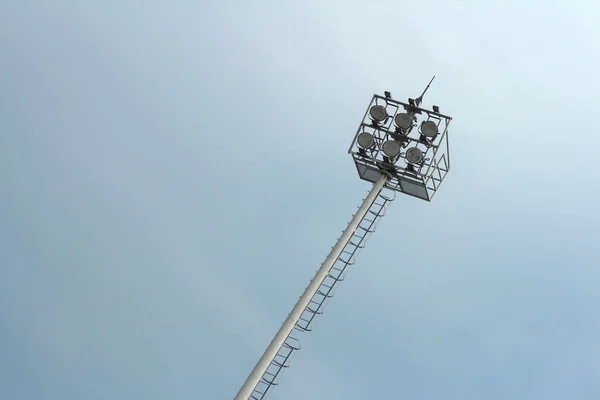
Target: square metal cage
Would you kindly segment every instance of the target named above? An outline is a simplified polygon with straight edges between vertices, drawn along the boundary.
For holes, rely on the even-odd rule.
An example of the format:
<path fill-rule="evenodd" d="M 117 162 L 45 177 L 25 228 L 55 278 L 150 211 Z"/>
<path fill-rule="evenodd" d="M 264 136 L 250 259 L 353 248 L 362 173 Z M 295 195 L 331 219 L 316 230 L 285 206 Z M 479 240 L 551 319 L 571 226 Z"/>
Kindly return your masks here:
<path fill-rule="evenodd" d="M 349 149 L 361 179 L 375 183 L 384 173 L 389 176 L 386 187 L 430 202 L 450 169 L 450 160 L 448 140 L 448 127 L 452 118 L 440 113 L 438 106 L 433 106 L 434 111 L 419 107 L 419 103 L 409 98 L 409 104 L 392 99 L 386 92 L 386 97 L 375 94 L 372 99 Z M 399 144 L 399 153 L 391 159 L 383 151 L 384 142 L 393 141 Z M 437 133 L 434 137 L 424 135 L 421 129 L 426 121 L 432 121 L 437 126 Z M 371 111 L 374 106 L 385 107 L 385 118 L 373 119 Z M 410 128 L 401 128 L 395 120 L 398 114 L 403 114 L 400 118 L 410 116 Z M 359 146 L 359 136 L 364 133 L 371 135 L 370 146 Z M 417 147 L 420 151 L 418 162 L 407 157 L 407 150 Z"/>

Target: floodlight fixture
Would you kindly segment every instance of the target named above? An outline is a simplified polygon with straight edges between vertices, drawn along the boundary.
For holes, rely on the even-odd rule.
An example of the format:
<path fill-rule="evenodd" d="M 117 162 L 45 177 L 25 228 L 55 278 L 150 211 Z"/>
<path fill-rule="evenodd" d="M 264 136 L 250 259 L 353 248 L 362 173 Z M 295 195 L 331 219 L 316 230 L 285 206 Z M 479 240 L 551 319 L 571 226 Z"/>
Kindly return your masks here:
<path fill-rule="evenodd" d="M 373 135 L 367 132 L 362 132 L 362 133 L 358 135 L 357 142 L 358 145 L 363 149 L 368 149 L 372 148 L 375 142 Z"/>
<path fill-rule="evenodd" d="M 413 116 L 407 113 L 399 113 L 395 116 L 394 121 L 396 126 L 401 129 L 405 131 L 411 128 L 413 124 Z"/>
<path fill-rule="evenodd" d="M 382 176 L 388 176 L 386 188 L 428 201 L 433 199 L 450 168 L 450 159 L 448 137 L 448 128 L 452 118 L 439 112 L 440 108 L 436 105 L 433 110 L 424 106 L 424 96 L 433 80 L 431 80 L 421 95 L 415 98 L 411 97 L 405 103 L 383 95 L 374 95 L 354 138 L 349 150 L 361 179 L 374 183 Z M 373 136 L 375 142 L 367 155 L 362 145 L 363 138 L 358 139 L 362 132 L 367 132 Z M 374 123 L 375 106 L 380 106 L 381 115 L 385 107 L 387 118 L 393 123 Z"/>
<path fill-rule="evenodd" d="M 431 120 L 422 122 L 420 129 L 422 134 L 427 137 L 430 138 L 434 138 L 437 136 L 438 132 L 438 127 L 437 125 L 434 121 Z"/>
<path fill-rule="evenodd" d="M 400 153 L 401 147 L 400 143 L 394 140 L 389 140 L 385 142 L 384 142 L 382 146 L 382 150 L 385 155 L 391 159 L 393 159 L 399 155 Z"/>
<path fill-rule="evenodd" d="M 370 115 L 373 121 L 379 122 L 383 122 L 388 116 L 387 110 L 386 110 L 385 106 L 379 105 L 374 105 L 370 110 Z"/>
<path fill-rule="evenodd" d="M 411 164 L 419 164 L 424 160 L 424 156 L 422 151 L 419 148 L 415 147 L 410 147 L 406 152 L 406 157 L 407 161 Z"/>

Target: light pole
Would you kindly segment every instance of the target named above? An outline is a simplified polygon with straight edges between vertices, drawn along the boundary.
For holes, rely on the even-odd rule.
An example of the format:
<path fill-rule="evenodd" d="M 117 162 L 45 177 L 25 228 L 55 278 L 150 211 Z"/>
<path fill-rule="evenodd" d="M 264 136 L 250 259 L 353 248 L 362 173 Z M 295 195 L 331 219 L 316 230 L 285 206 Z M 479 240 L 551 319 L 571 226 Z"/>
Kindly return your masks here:
<path fill-rule="evenodd" d="M 279 378 L 283 369 L 288 367 L 292 356 L 301 347 L 296 334 L 312 330 L 317 317 L 321 314 L 358 253 L 365 245 L 367 237 L 373 232 L 376 224 L 398 191 L 430 202 L 450 168 L 448 140 L 448 126 L 452 118 L 440 113 L 436 105 L 430 110 L 421 107 L 423 97 L 431 82 L 421 96 L 406 103 L 394 100 L 388 91 L 384 96 L 374 95 L 348 151 L 352 156 L 360 178 L 373 183 L 372 188 L 342 234 L 233 400 L 265 400 L 270 389 L 279 383 Z"/>

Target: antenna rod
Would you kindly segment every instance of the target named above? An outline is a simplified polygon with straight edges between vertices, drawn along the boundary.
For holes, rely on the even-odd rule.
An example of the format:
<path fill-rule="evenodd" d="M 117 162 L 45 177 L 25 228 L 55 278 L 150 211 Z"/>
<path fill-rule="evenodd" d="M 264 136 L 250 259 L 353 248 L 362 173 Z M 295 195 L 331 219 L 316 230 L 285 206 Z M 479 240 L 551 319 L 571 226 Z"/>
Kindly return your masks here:
<path fill-rule="evenodd" d="M 435 78 L 435 75 L 434 75 L 427 86 L 426 87 L 421 95 L 416 99 L 415 100 L 416 105 L 418 106 L 422 103 L 423 97 L 429 88 L 431 84 Z"/>

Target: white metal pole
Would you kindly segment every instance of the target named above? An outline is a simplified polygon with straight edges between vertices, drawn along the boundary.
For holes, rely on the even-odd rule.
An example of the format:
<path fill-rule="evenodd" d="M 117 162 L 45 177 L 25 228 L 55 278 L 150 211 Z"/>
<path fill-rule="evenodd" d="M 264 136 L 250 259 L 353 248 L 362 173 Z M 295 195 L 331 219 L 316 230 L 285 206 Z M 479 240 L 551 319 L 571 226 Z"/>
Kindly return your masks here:
<path fill-rule="evenodd" d="M 234 399 L 235 400 L 248 400 L 259 383 L 262 377 L 275 357 L 289 335 L 290 335 L 301 316 L 320 286 L 327 276 L 334 264 L 349 241 L 388 180 L 388 176 L 384 173 L 374 185 L 369 193 L 327 257 L 283 324 L 252 371 Z"/>

